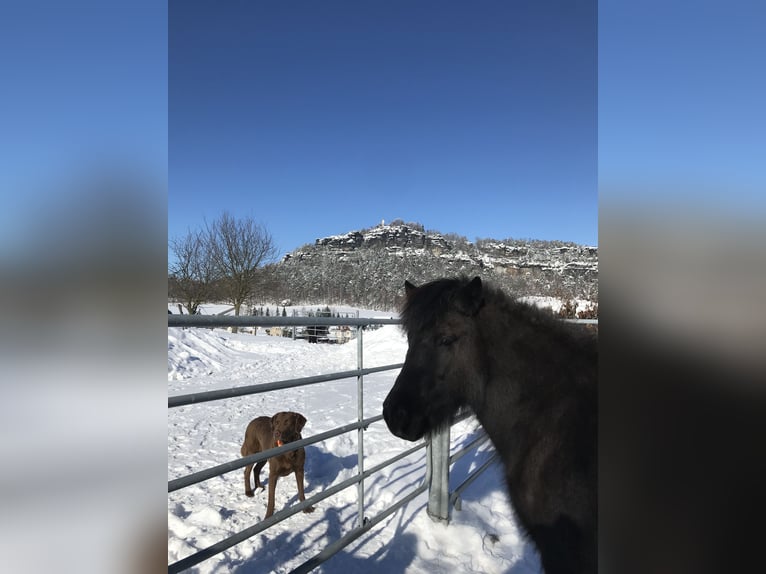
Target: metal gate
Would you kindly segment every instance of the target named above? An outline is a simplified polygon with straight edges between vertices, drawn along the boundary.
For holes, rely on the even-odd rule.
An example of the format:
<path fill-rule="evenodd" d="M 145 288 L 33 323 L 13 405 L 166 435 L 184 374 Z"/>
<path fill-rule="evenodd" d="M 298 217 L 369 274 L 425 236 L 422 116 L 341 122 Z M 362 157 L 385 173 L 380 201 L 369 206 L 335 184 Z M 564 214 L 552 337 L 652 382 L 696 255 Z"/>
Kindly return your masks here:
<path fill-rule="evenodd" d="M 358 435 L 357 474 L 299 503 L 275 513 L 270 517 L 168 566 L 169 573 L 180 572 L 214 556 L 301 511 L 347 488 L 357 486 L 358 514 L 356 527 L 292 571 L 296 573 L 308 572 L 325 561 L 424 492 L 429 491 L 427 513 L 433 520 L 449 522 L 450 508 L 460 509 L 461 493 L 497 459 L 495 454 L 468 477 L 450 494 L 448 483 L 450 465 L 489 439 L 484 433 L 450 456 L 450 429 L 428 437 L 414 446 L 368 469 L 364 469 L 364 432 L 369 425 L 381 422 L 382 414 L 363 419 L 364 375 L 400 369 L 404 363 L 364 368 L 363 359 L 363 328 L 375 325 L 400 325 L 399 319 L 282 317 L 174 315 L 168 314 L 168 327 L 249 327 L 350 326 L 356 330 L 357 352 L 357 369 L 314 376 L 169 397 L 168 408 L 177 407 L 250 395 L 356 377 L 357 381 L 357 421 L 280 447 L 234 460 L 168 481 L 169 493 L 296 449 L 347 433 L 356 431 Z M 426 474 L 421 485 L 374 517 L 365 516 L 364 499 L 364 481 L 377 472 L 425 448 L 427 455 Z M 470 411 L 457 416 L 454 424 L 471 416 Z"/>

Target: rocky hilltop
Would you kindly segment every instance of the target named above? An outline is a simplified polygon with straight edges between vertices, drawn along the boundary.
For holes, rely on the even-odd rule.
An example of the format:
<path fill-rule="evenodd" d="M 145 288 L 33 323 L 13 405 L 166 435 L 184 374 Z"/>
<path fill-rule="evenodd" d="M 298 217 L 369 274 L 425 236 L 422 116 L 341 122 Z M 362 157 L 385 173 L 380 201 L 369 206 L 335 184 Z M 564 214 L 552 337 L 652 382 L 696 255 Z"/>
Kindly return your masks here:
<path fill-rule="evenodd" d="M 333 251 L 340 257 L 350 256 L 359 249 L 385 249 L 388 253 L 418 257 L 428 256 L 437 257 L 448 263 L 468 263 L 483 269 L 495 269 L 499 273 L 515 270 L 538 268 L 562 271 L 579 269 L 598 273 L 598 253 L 596 247 L 559 242 L 516 240 L 480 240 L 477 245 L 457 236 L 448 241 L 441 233 L 419 229 L 411 224 L 383 225 L 363 231 L 353 231 L 346 234 L 317 239 L 313 248 L 304 248 L 286 256 L 285 261 L 295 256 L 299 258 L 312 257 L 322 252 L 322 248 Z"/>
<path fill-rule="evenodd" d="M 425 230 L 421 224 L 397 221 L 390 224 L 318 239 L 311 245 L 304 246 L 286 255 L 281 262 L 272 267 L 274 286 L 294 301 L 311 301 L 322 300 L 332 304 L 348 304 L 384 309 L 395 309 L 402 295 L 404 279 L 420 283 L 440 277 L 462 274 L 482 276 L 517 296 L 552 296 L 564 299 L 583 299 L 598 302 L 598 247 L 556 241 L 482 239 L 472 242 L 461 236 Z"/>
<path fill-rule="evenodd" d="M 353 250 L 361 248 L 385 248 L 394 250 L 407 248 L 437 250 L 451 249 L 452 245 L 446 241 L 439 232 L 425 232 L 415 224 L 396 224 L 388 225 L 382 224 L 373 228 L 361 231 L 352 231 L 343 235 L 332 236 L 315 240 L 315 246 L 328 247 L 340 250 L 349 249 Z"/>

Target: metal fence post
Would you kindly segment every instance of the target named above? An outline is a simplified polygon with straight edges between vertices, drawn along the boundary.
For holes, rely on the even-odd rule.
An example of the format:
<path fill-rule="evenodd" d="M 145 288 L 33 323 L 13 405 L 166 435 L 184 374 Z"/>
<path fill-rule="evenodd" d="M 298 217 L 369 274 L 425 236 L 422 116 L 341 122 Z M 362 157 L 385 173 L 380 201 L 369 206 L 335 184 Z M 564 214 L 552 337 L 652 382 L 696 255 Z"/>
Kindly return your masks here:
<path fill-rule="evenodd" d="M 449 460 L 450 438 L 450 427 L 449 426 L 431 434 L 427 450 L 427 461 L 428 498 L 427 513 L 433 521 L 449 523 Z"/>
<path fill-rule="evenodd" d="M 364 510 L 364 479 L 360 478 L 358 485 L 358 515 L 359 527 L 363 527 L 365 523 Z M 360 427 L 358 430 L 358 471 L 361 476 L 364 471 L 364 428 Z M 361 373 L 357 378 L 358 420 L 360 422 L 364 420 L 363 403 L 363 376 Z M 357 354 L 358 370 L 363 369 L 363 325 L 357 326 Z"/>

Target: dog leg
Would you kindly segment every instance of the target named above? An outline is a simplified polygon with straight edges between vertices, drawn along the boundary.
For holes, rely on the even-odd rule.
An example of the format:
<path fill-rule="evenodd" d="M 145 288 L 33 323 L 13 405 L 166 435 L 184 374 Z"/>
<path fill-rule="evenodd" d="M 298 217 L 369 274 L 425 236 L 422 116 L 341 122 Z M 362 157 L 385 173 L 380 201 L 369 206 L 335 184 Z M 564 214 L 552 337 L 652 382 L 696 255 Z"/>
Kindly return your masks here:
<path fill-rule="evenodd" d="M 299 470 L 301 471 L 296 470 L 295 473 L 298 492 L 300 502 L 305 501 L 304 488 L 304 470 Z M 314 511 L 314 509 L 312 506 L 308 506 L 302 511 L 305 513 L 310 513 Z"/>
<path fill-rule="evenodd" d="M 250 482 L 249 478 L 250 472 L 253 467 L 252 463 L 251 465 L 246 465 L 244 472 L 245 494 L 249 497 L 253 497 L 254 495 Z M 256 483 L 258 482 L 257 473 L 256 475 Z"/>
<path fill-rule="evenodd" d="M 267 461 L 261 461 L 255 465 L 254 473 L 255 481 L 255 488 L 262 488 L 262 485 L 260 481 L 260 474 Z"/>
<path fill-rule="evenodd" d="M 264 518 L 268 518 L 272 515 L 274 511 L 275 501 L 275 491 L 278 475 L 270 473 L 269 478 L 269 486 L 268 501 L 267 510 Z"/>

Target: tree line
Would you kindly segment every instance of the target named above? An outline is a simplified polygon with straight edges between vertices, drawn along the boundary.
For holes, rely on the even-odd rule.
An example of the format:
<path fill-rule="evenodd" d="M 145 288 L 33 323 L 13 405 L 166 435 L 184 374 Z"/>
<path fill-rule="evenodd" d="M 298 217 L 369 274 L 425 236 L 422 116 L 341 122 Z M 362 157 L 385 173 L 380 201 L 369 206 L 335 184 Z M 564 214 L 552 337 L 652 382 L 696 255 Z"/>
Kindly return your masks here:
<path fill-rule="evenodd" d="M 261 266 L 274 260 L 277 251 L 273 238 L 267 228 L 250 217 L 236 218 L 226 212 L 210 223 L 206 222 L 202 229 L 188 231 L 185 235 L 171 239 L 168 246 L 176 259 L 169 265 L 169 296 L 181 302 L 190 314 L 196 314 L 201 304 L 212 301 L 225 301 L 233 305 L 235 315 L 240 315 L 242 306 L 251 300 L 258 284 Z"/>

